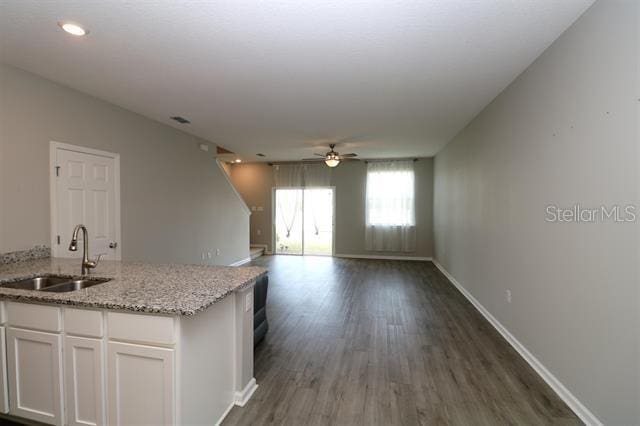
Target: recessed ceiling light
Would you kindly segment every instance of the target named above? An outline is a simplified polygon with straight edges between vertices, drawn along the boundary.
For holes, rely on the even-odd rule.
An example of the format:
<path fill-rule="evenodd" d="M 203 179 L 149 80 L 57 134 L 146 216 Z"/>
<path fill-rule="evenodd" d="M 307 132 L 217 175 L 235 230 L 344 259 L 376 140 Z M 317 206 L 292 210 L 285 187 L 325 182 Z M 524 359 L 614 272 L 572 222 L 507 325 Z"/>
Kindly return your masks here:
<path fill-rule="evenodd" d="M 60 22 L 57 24 L 66 32 L 75 36 L 82 36 L 87 35 L 89 31 L 76 24 L 67 22 L 68 23 Z"/>

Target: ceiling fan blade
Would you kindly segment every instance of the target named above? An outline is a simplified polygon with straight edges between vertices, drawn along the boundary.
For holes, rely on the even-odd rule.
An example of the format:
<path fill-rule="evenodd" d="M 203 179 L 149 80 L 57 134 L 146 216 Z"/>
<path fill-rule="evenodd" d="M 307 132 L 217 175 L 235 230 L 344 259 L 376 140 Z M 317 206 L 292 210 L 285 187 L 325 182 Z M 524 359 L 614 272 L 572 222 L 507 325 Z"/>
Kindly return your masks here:
<path fill-rule="evenodd" d="M 351 157 L 347 157 L 345 158 L 341 158 L 341 161 L 362 161 L 358 158 Z"/>
<path fill-rule="evenodd" d="M 315 153 L 312 155 L 323 157 L 324 159 L 325 155 L 326 154 L 321 154 Z"/>
<path fill-rule="evenodd" d="M 322 158 L 305 158 L 300 161 L 311 162 L 321 162 L 325 160 Z"/>
<path fill-rule="evenodd" d="M 347 154 L 340 154 L 341 159 L 342 158 L 357 157 L 357 154 L 355 153 L 349 153 Z"/>

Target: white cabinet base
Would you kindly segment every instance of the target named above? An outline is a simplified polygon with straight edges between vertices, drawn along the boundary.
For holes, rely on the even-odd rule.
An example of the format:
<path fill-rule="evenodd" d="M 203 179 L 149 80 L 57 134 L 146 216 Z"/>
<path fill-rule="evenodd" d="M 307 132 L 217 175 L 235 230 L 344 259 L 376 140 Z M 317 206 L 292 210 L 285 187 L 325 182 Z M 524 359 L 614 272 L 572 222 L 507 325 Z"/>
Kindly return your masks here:
<path fill-rule="evenodd" d="M 0 362 L 0 411 L 13 415 L 49 424 L 77 426 L 130 425 L 211 424 L 220 423 L 233 405 L 244 405 L 257 386 L 253 377 L 253 287 L 249 286 L 226 297 L 198 314 L 191 316 L 169 316 L 10 302 L 5 316 L 3 312 L 4 303 L 0 302 L 0 324 L 0 351 L 7 354 L 6 362 Z"/>

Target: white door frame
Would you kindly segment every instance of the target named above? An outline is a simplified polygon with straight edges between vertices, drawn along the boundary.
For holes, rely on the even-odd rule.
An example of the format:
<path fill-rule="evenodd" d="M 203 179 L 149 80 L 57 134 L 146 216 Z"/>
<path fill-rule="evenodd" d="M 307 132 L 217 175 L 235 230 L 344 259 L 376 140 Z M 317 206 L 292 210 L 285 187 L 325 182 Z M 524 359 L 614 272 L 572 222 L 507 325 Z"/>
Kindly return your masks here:
<path fill-rule="evenodd" d="M 313 186 L 307 187 L 303 186 L 283 187 L 272 187 L 271 192 L 272 207 L 271 210 L 271 221 L 272 233 L 271 240 L 272 254 L 274 255 L 278 254 L 276 244 L 276 219 L 277 221 L 276 212 L 277 207 L 276 204 L 276 189 L 296 189 L 303 190 L 304 194 L 304 189 L 325 188 L 332 189 L 332 247 L 331 254 L 325 255 L 308 255 L 311 256 L 335 256 L 336 226 L 336 187 L 331 185 L 332 186 Z M 285 254 L 283 255 L 300 256 L 304 256 L 304 218 L 303 220 L 302 254 Z M 303 218 L 304 216 L 304 196 L 303 194 L 302 212 Z"/>
<path fill-rule="evenodd" d="M 117 153 L 113 153 L 75 145 L 54 141 L 50 141 L 50 211 L 51 245 L 52 257 L 58 257 L 60 250 L 66 250 L 66 242 L 57 243 L 58 230 L 57 211 L 57 206 L 56 163 L 56 153 L 58 149 L 63 149 L 84 154 L 95 155 L 110 158 L 114 160 L 114 185 L 115 215 L 114 224 L 117 246 L 114 253 L 114 260 L 121 260 L 121 249 L 122 245 L 121 232 L 121 221 L 120 215 L 121 211 L 120 196 L 120 155 Z"/>

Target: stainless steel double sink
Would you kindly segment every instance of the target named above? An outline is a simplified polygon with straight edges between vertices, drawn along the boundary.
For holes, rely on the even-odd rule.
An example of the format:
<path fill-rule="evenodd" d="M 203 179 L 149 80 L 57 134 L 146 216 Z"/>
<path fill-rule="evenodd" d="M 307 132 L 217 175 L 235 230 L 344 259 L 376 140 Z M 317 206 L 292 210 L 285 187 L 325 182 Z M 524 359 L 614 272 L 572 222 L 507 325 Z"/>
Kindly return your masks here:
<path fill-rule="evenodd" d="M 90 287 L 110 281 L 109 279 L 101 278 L 76 278 L 67 276 L 51 275 L 43 275 L 34 277 L 19 279 L 1 283 L 0 287 L 5 288 L 9 288 L 53 292 L 70 292 Z"/>

